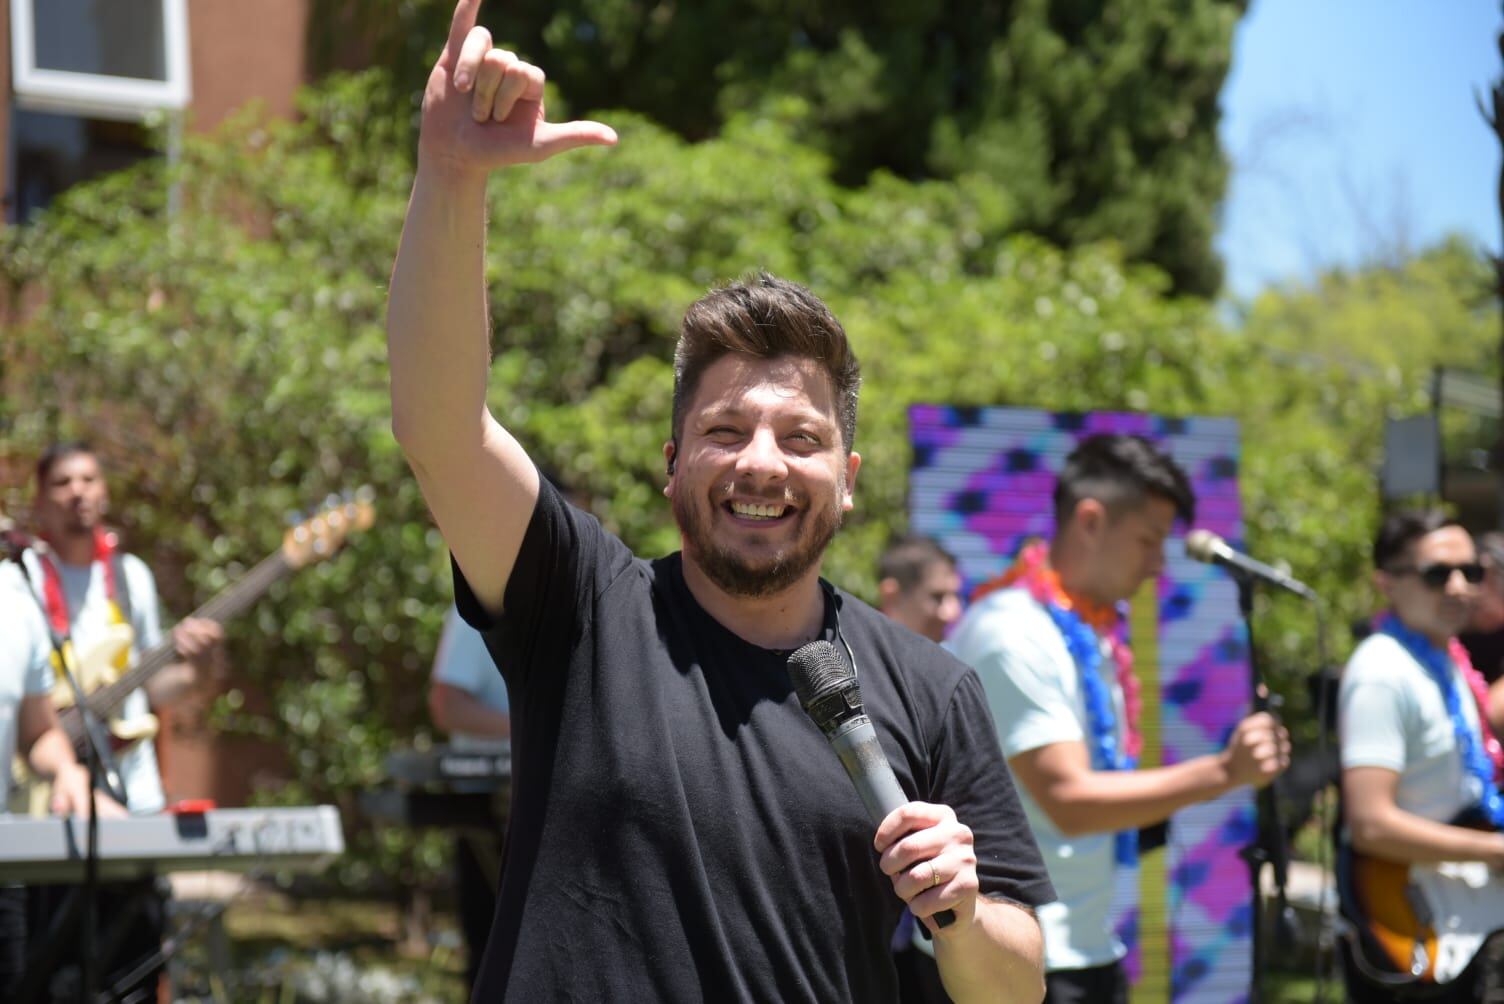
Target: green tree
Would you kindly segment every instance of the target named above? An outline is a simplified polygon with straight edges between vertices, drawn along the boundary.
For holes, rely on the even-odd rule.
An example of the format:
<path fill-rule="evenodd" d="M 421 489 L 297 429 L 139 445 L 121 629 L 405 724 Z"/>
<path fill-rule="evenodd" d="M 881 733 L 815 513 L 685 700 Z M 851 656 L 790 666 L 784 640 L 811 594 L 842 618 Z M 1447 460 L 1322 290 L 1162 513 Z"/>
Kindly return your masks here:
<path fill-rule="evenodd" d="M 648 556 L 676 547 L 658 451 L 668 431 L 671 351 L 682 309 L 711 283 L 761 267 L 805 281 L 833 305 L 865 363 L 857 509 L 829 555 L 828 576 L 871 597 L 874 561 L 887 536 L 905 525 L 908 405 L 935 402 L 1233 415 L 1243 423 L 1243 496 L 1253 547 L 1284 555 L 1347 616 L 1366 607 L 1363 560 L 1371 530 L 1380 416 L 1435 357 L 1404 355 L 1399 383 L 1350 364 L 1347 343 L 1385 277 L 1329 284 L 1326 303 L 1297 288 L 1272 294 L 1231 327 L 1202 299 L 1174 295 L 1171 278 L 1108 242 L 1064 250 L 1015 231 L 1012 200 L 979 175 L 917 182 L 879 171 L 860 189 L 840 184 L 830 151 L 799 139 L 798 125 L 770 111 L 733 116 L 713 138 L 695 144 L 632 114 L 608 114 L 623 143 L 497 176 L 490 189 L 489 293 L 495 331 L 492 410 L 627 543 Z M 227 722 L 272 740 L 288 754 L 288 777 L 262 798 L 338 801 L 352 825 L 351 877 L 420 875 L 437 862 L 438 846 L 361 825 L 355 793 L 379 781 L 386 751 L 429 734 L 422 697 L 449 582 L 443 547 L 390 433 L 383 331 L 384 292 L 411 181 L 409 124 L 389 115 L 402 90 L 384 73 L 336 79 L 305 95 L 301 123 L 236 122 L 217 135 L 189 140 L 175 169 L 153 162 L 72 191 L 33 224 L 0 234 L 0 268 L 13 309 L 0 352 L 0 471 L 23 472 L 38 447 L 56 435 L 90 434 L 115 469 L 116 511 L 137 550 L 151 557 L 171 609 L 187 611 L 279 541 L 284 512 L 356 483 L 375 487 L 379 522 L 344 554 L 290 579 L 230 631 L 233 660 L 270 699 L 269 713 L 223 701 Z M 1400 272 L 1385 316 L 1441 319 L 1467 295 L 1468 254 L 1453 247 Z M 1287 605 L 1269 604 L 1258 632 L 1279 684 L 1292 692 L 1312 663 L 1311 625 Z M 23 511 L 27 486 L 19 476 L 0 487 L 6 510 Z"/>
<path fill-rule="evenodd" d="M 1220 265 L 1210 245 L 1227 169 L 1216 138 L 1219 92 L 1229 67 L 1233 32 L 1247 0 L 986 0 L 859 3 L 806 0 L 717 0 L 677 5 L 624 0 L 566 0 L 549 4 L 517 4 L 482 11 L 500 38 L 547 69 L 573 107 L 633 110 L 689 140 L 710 138 L 748 109 L 787 119 L 797 138 L 831 156 L 837 182 L 859 186 L 876 170 L 911 179 L 980 177 L 1013 207 L 1012 229 L 1032 231 L 1066 247 L 1115 240 L 1129 260 L 1157 263 L 1177 290 L 1211 296 L 1220 285 Z M 395 64 L 414 91 L 422 86 L 453 5 L 451 0 L 323 0 L 312 19 L 316 49 L 327 63 L 350 51 L 352 35 L 384 65 Z"/>

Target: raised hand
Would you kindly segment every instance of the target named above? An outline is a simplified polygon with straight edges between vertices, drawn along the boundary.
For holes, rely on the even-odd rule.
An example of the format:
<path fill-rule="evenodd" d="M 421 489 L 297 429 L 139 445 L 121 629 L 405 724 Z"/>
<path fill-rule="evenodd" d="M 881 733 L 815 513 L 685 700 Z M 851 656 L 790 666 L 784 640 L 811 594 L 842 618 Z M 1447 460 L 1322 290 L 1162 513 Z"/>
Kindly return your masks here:
<path fill-rule="evenodd" d="M 480 0 L 458 0 L 448 39 L 427 83 L 423 101 L 419 150 L 420 164 L 452 170 L 481 173 L 512 164 L 538 162 L 571 149 L 592 145 L 614 145 L 618 137 L 608 125 L 590 121 L 547 123 L 543 103 L 545 75 L 541 69 L 518 58 L 515 54 L 493 47 L 490 31 L 476 24 Z"/>

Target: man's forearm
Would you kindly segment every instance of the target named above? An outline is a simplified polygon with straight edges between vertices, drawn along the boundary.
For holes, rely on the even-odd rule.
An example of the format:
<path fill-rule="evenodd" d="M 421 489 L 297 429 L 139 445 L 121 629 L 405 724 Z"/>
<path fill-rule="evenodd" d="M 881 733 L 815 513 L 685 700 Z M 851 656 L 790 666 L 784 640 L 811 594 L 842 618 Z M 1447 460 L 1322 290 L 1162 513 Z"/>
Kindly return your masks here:
<path fill-rule="evenodd" d="M 154 709 L 160 709 L 172 704 L 193 688 L 199 676 L 192 664 L 182 661 L 165 667 L 144 684 L 149 703 Z"/>
<path fill-rule="evenodd" d="M 447 732 L 458 732 L 498 739 L 510 737 L 510 714 L 490 707 L 462 688 L 436 681 L 430 686 L 429 699 L 430 713 L 435 725 Z"/>
<path fill-rule="evenodd" d="M 1417 816 L 1392 805 L 1386 808 L 1351 814 L 1348 826 L 1350 839 L 1357 850 L 1368 855 L 1401 862 L 1485 861 L 1494 867 L 1504 867 L 1504 835 L 1445 824 Z"/>
<path fill-rule="evenodd" d="M 1042 1000 L 1045 992 L 1042 935 L 1037 921 L 1028 910 L 1009 903 L 978 897 L 974 921 L 963 930 L 942 929 L 935 937 L 935 953 L 942 980 L 949 996 L 958 1004 L 1002 1001 L 1034 1004 Z"/>
<path fill-rule="evenodd" d="M 388 340 L 394 432 L 410 458 L 420 457 L 458 436 L 482 436 L 489 353 L 484 267 L 486 175 L 450 170 L 420 163 L 392 277 L 388 307 Z"/>
<path fill-rule="evenodd" d="M 1162 822 L 1181 809 L 1218 796 L 1232 789 L 1233 785 L 1218 756 L 1208 755 L 1170 766 L 1132 771 L 1091 771 L 1058 786 L 1052 793 L 1046 808 L 1055 824 L 1066 834 L 1073 835 L 1134 829 Z"/>
<path fill-rule="evenodd" d="M 71 741 L 60 727 L 54 727 L 47 730 L 32 743 L 26 757 L 28 764 L 35 773 L 46 779 L 52 779 L 62 770 L 72 767 L 78 763 Z"/>

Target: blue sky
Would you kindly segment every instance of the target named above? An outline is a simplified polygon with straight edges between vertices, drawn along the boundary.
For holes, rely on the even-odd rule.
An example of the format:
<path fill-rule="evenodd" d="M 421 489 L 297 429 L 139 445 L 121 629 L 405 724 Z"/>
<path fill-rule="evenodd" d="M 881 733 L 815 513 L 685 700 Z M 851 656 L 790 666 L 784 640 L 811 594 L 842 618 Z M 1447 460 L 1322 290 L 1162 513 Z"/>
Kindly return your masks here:
<path fill-rule="evenodd" d="M 1504 19 L 1498 0 L 1254 0 L 1235 39 L 1233 66 L 1222 95 L 1222 142 L 1233 166 L 1217 246 L 1227 264 L 1227 290 L 1244 299 L 1270 283 L 1307 280 L 1322 268 L 1385 258 L 1422 248 L 1451 232 L 1462 232 L 1478 245 L 1498 250 L 1501 227 L 1497 193 L 1501 153 L 1497 139 L 1478 113 L 1473 96 L 1504 71 L 1496 38 Z"/>

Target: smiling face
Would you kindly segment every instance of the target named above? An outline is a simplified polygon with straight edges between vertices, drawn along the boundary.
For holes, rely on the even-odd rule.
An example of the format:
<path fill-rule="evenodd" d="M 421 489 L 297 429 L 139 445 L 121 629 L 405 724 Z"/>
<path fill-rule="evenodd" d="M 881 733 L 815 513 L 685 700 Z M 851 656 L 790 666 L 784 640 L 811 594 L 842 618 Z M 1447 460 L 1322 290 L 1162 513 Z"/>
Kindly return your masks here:
<path fill-rule="evenodd" d="M 830 378 L 814 360 L 785 356 L 769 360 L 731 353 L 705 368 L 686 414 L 677 451 L 672 441 L 664 446 L 673 471 L 666 490 L 682 537 L 684 555 L 726 594 L 756 599 L 776 595 L 818 570 L 819 560 L 852 503 L 852 490 L 861 457 L 847 453 L 841 435 Z"/>

